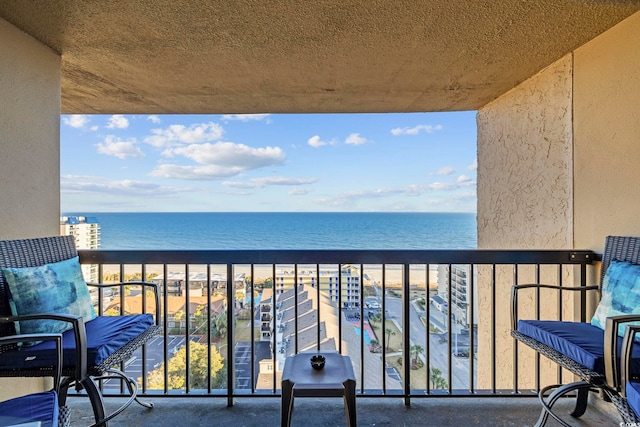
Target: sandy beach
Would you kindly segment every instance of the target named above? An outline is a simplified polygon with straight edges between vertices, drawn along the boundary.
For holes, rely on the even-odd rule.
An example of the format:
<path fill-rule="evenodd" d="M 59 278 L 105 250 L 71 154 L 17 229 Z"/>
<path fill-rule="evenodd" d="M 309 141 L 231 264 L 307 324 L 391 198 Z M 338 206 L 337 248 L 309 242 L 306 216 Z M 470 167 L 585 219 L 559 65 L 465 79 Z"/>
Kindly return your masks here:
<path fill-rule="evenodd" d="M 383 280 L 383 269 L 381 265 L 371 265 L 365 264 L 363 268 L 363 283 L 368 284 L 375 282 L 379 285 Z M 403 269 L 401 265 L 387 265 L 384 271 L 385 285 L 401 285 L 403 277 Z M 418 286 L 424 286 L 426 282 L 426 265 L 411 265 L 410 270 L 410 284 Z M 260 283 L 272 276 L 274 268 L 270 265 L 254 265 L 253 274 L 255 283 Z M 252 276 L 251 265 L 237 265 L 233 267 L 235 273 L 243 273 L 248 277 Z M 163 271 L 163 265 L 146 265 L 147 274 L 162 275 Z M 226 265 L 216 265 L 209 266 L 212 275 L 217 274 L 226 275 Z M 206 265 L 189 265 L 189 273 L 206 273 L 207 269 Z M 430 265 L 429 280 L 430 284 L 437 284 L 437 266 Z M 125 275 L 138 273 L 142 270 L 139 265 L 125 265 Z M 104 274 L 117 274 L 120 269 L 118 265 L 104 265 Z M 168 265 L 166 269 L 170 272 L 185 272 L 185 265 Z M 276 270 L 294 271 L 294 265 L 276 265 Z M 299 271 L 315 270 L 315 265 L 298 265 Z M 320 270 L 336 270 L 335 265 L 325 267 L 321 265 Z"/>

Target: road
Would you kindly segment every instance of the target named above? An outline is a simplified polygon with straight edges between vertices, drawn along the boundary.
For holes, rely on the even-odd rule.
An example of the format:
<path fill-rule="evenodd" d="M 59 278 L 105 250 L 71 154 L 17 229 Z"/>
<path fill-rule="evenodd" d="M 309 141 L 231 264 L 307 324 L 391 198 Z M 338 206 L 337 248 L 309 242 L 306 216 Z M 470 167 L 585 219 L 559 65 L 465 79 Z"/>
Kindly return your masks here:
<path fill-rule="evenodd" d="M 442 342 L 440 335 L 431 333 L 429 337 L 430 362 L 431 366 L 440 369 L 444 378 L 448 379 L 448 369 L 449 358 L 451 359 L 452 373 L 452 388 L 457 389 L 469 389 L 469 364 L 472 358 L 462 358 L 454 356 L 449 352 L 449 347 L 446 341 Z M 421 315 L 416 309 L 413 304 L 410 304 L 410 346 L 416 344 L 422 346 L 426 351 L 426 328 L 420 319 Z M 402 300 L 399 298 L 387 296 L 385 303 L 385 308 L 388 312 L 387 317 L 395 322 L 399 329 L 402 330 Z M 430 313 L 431 322 L 446 330 L 445 324 L 446 320 L 444 314 L 431 307 Z"/>

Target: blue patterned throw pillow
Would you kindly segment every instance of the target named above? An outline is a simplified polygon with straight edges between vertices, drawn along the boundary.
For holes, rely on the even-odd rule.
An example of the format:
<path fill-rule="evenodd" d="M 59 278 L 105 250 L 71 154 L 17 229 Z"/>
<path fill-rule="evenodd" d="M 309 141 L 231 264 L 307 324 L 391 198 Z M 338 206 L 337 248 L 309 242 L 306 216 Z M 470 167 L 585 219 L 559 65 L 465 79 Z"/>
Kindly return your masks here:
<path fill-rule="evenodd" d="M 88 289 L 81 270 L 78 256 L 64 261 L 34 267 L 20 268 L 2 268 L 9 289 L 11 310 L 13 315 L 22 315 L 42 313 L 73 314 L 81 316 L 86 322 L 95 318 L 96 313 L 93 307 Z M 60 333 L 72 328 L 71 323 L 52 320 L 30 320 L 20 322 L 16 327 L 18 333 Z"/>
<path fill-rule="evenodd" d="M 605 330 L 606 318 L 612 316 L 628 314 L 640 314 L 640 265 L 630 264 L 632 263 L 616 260 L 612 260 L 603 278 L 602 291 L 602 296 L 591 322 L 595 326 Z M 623 337 L 627 323 L 620 325 L 618 334 Z M 639 322 L 630 322 L 636 324 Z"/>

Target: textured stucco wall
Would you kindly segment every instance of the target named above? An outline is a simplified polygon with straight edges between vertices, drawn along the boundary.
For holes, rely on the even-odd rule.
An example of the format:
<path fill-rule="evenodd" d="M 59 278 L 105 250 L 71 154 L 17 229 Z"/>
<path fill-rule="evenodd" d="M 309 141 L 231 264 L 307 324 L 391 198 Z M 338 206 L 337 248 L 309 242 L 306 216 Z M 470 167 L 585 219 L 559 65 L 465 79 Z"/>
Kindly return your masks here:
<path fill-rule="evenodd" d="M 572 97 L 571 92 L 572 56 L 568 55 L 478 111 L 478 247 L 483 249 L 498 248 L 570 248 L 572 244 Z M 491 387 L 490 376 L 495 357 L 497 388 L 512 388 L 513 340 L 510 336 L 509 312 L 492 306 L 492 289 L 495 285 L 495 307 L 509 307 L 510 291 L 514 279 L 512 267 L 496 267 L 494 286 L 490 268 L 480 267 L 478 271 L 479 328 L 478 371 L 478 384 L 480 388 Z M 519 279 L 521 283 L 535 282 L 534 269 L 520 268 Z M 521 366 L 527 366 L 534 361 L 531 352 L 521 348 L 519 354 Z M 547 283 L 557 283 L 557 271 L 542 269 L 542 279 Z M 535 387 L 532 377 L 524 377 L 524 369 L 519 372 L 518 387 Z M 495 323 L 496 353 L 492 354 L 490 345 L 493 322 Z M 533 292 L 522 301 L 521 307 L 534 307 Z M 572 279 L 570 270 L 566 270 L 562 278 L 569 283 Z M 496 319 L 490 318 L 495 310 Z"/>
<path fill-rule="evenodd" d="M 60 191 L 59 180 L 60 57 L 56 54 L 0 18 L 0 196 L 2 203 L 0 218 L 0 239 L 32 237 L 59 234 Z M 2 379 L 0 383 L 0 400 L 28 391 L 42 389 L 42 380 Z"/>
<path fill-rule="evenodd" d="M 575 247 L 590 248 L 601 251 L 606 235 L 640 235 L 640 154 L 640 14 L 639 12 L 575 51 L 574 103 L 575 185 Z"/>
<path fill-rule="evenodd" d="M 0 224 L 0 239 L 19 238 L 59 234 L 60 189 L 59 182 L 60 56 L 6 22 L 0 19 L 0 101 L 0 193 L 2 197 L 2 220 Z"/>
<path fill-rule="evenodd" d="M 572 187 L 571 56 L 569 55 L 478 111 L 478 248 L 567 248 L 572 246 Z"/>

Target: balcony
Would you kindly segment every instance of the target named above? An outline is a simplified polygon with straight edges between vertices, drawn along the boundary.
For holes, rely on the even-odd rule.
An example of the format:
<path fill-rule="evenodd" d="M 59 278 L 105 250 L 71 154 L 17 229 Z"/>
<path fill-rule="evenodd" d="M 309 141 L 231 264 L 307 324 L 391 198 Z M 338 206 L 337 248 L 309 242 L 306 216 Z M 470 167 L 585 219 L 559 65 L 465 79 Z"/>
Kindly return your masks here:
<path fill-rule="evenodd" d="M 161 309 L 164 332 L 130 361 L 124 370 L 140 380 L 142 395 L 159 401 L 157 406 L 182 406 L 169 398 L 194 398 L 187 406 L 233 405 L 237 399 L 257 398 L 246 405 L 257 408 L 273 405 L 261 401 L 280 397 L 279 375 L 287 355 L 310 350 L 336 350 L 351 357 L 357 377 L 357 401 L 380 400 L 402 414 L 402 404 L 428 408 L 430 397 L 438 398 L 438 405 L 457 405 L 461 397 L 474 411 L 485 405 L 509 412 L 514 397 L 532 412 L 528 422 L 534 423 L 538 406 L 535 390 L 548 383 L 563 381 L 563 373 L 533 357 L 528 349 L 518 348 L 508 333 L 508 311 L 497 305 L 496 291 L 515 284 L 548 279 L 564 286 L 584 286 L 591 283 L 594 271 L 592 251 L 377 250 L 189 251 L 121 251 L 81 250 L 81 263 L 97 264 L 101 275 L 155 279 L 183 271 L 186 282 L 182 296 L 171 296 L 169 286 L 162 286 Z M 428 302 L 435 265 L 464 264 L 470 269 L 465 317 L 456 317 L 456 311 L 441 310 Z M 149 300 L 132 286 L 115 287 L 116 300 L 100 304 L 101 311 L 153 311 Z M 320 281 L 320 272 L 333 271 L 332 286 L 348 286 L 340 266 L 352 264 L 362 285 L 357 304 L 345 304 L 345 296 L 339 291 L 335 301 L 329 297 L 329 280 Z M 235 287 L 219 286 L 214 291 L 190 295 L 189 277 L 198 271 L 204 272 L 206 282 L 243 273 L 249 278 L 242 293 Z M 559 305 L 579 307 L 555 315 L 585 320 L 589 304 L 584 298 L 567 304 L 536 296 L 537 312 L 554 311 Z M 304 268 L 306 274 L 315 274 L 318 286 L 290 284 L 276 289 L 267 286 L 283 265 L 295 276 Z M 213 364 L 205 367 L 206 379 L 194 375 L 204 361 L 191 358 L 197 346 L 203 346 L 216 357 L 221 355 L 223 368 Z M 188 374 L 176 379 L 170 358 L 183 357 Z M 270 330 L 276 333 L 265 335 L 261 315 L 267 307 L 275 309 Z M 168 321 L 179 315 L 191 319 L 190 327 L 172 328 Z M 103 384 L 105 395 L 118 397 L 122 392 L 118 384 Z M 260 360 L 277 368 L 260 373 Z M 144 412 L 127 416 L 141 418 L 134 424 L 147 423 Z M 442 295 L 451 295 L 452 282 L 447 280 Z M 379 311 L 368 308 L 373 300 L 379 303 Z M 204 397 L 219 398 L 220 403 L 209 402 Z M 240 300 L 245 294 L 263 297 Z M 460 319 L 475 319 L 470 324 Z M 449 297 L 448 307 L 455 306 Z"/>

